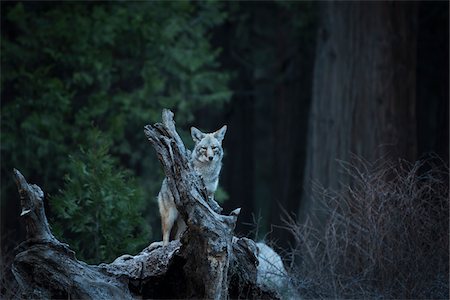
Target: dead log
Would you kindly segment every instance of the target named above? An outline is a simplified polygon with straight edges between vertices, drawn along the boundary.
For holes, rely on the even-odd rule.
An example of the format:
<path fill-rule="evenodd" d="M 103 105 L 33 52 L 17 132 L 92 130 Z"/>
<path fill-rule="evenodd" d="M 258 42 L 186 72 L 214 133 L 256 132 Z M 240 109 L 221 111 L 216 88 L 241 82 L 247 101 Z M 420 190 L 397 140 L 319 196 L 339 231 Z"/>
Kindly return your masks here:
<path fill-rule="evenodd" d="M 60 242 L 51 233 L 44 210 L 44 193 L 37 185 L 29 184 L 18 170 L 14 170 L 14 177 L 19 191 L 22 210 L 21 216 L 26 228 L 26 241 L 18 246 L 20 253 L 16 255 L 12 267 L 12 272 L 20 287 L 19 297 L 31 299 L 42 298 L 110 298 L 131 299 L 132 297 L 125 283 L 103 272 L 98 268 L 77 260 L 74 253 L 67 245 Z"/>
<path fill-rule="evenodd" d="M 165 171 L 177 208 L 187 225 L 187 230 L 180 240 L 172 241 L 165 248 L 156 242 L 134 256 L 123 255 L 110 264 L 90 265 L 76 259 L 75 253 L 65 244 L 58 241 L 51 232 L 45 214 L 43 202 L 44 194 L 38 186 L 29 184 L 18 170 L 13 170 L 21 200 L 22 211 L 21 216 L 27 230 L 27 239 L 20 245 L 12 267 L 13 274 L 20 286 L 19 297 L 26 298 L 130 299 L 135 297 L 150 298 L 206 298 L 215 299 L 238 298 L 279 298 L 275 292 L 257 284 L 256 273 L 257 263 L 257 247 L 251 239 L 232 237 L 239 210 L 235 210 L 228 216 L 220 214 L 221 208 L 207 197 L 206 189 L 201 179 L 189 165 L 188 152 L 176 131 L 172 112 L 163 110 L 163 123 L 145 126 L 145 134 L 155 149 Z"/>

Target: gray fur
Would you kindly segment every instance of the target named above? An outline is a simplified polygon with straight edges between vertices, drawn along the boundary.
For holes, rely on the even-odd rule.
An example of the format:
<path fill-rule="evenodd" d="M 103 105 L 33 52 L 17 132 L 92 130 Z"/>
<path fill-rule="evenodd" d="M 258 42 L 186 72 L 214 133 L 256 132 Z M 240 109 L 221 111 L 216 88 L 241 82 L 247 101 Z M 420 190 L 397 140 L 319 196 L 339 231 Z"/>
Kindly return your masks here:
<path fill-rule="evenodd" d="M 222 143 L 227 128 L 225 124 L 221 129 L 211 133 L 203 133 L 195 127 L 191 127 L 191 134 L 195 144 L 193 151 L 191 153 L 191 158 L 190 162 L 196 172 L 203 180 L 210 200 L 214 202 L 214 194 L 218 187 L 219 177 L 222 165 L 223 152 Z M 160 192 L 158 195 L 158 201 L 163 230 L 163 244 L 167 246 L 171 229 L 176 221 L 178 226 L 175 238 L 178 239 L 187 226 L 180 217 L 175 205 L 173 196 L 168 186 L 166 178 L 163 182 Z"/>

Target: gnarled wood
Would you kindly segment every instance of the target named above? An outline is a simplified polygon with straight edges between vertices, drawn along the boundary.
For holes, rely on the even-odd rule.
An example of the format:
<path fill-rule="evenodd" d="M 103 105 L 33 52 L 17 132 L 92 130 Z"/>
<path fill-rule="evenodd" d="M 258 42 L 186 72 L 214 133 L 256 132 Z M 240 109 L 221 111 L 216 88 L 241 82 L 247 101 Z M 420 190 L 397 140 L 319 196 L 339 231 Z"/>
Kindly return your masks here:
<path fill-rule="evenodd" d="M 20 287 L 21 297 L 33 299 L 40 298 L 94 298 L 111 299 L 115 298 L 126 299 L 132 299 L 131 295 L 125 283 L 120 281 L 113 277 L 101 272 L 98 268 L 79 261 L 75 257 L 75 253 L 65 244 L 58 241 L 50 231 L 44 209 L 43 201 L 44 193 L 37 185 L 28 184 L 24 177 L 18 170 L 14 170 L 14 177 L 20 194 L 22 211 L 21 216 L 24 221 L 27 232 L 27 240 L 19 246 L 20 253 L 16 256 L 12 267 L 12 271 Z"/>
<path fill-rule="evenodd" d="M 22 211 L 20 215 L 22 217 L 26 227 L 27 240 L 32 239 L 40 241 L 45 241 L 57 243 L 57 242 L 50 230 L 47 219 L 45 215 L 43 202 L 44 194 L 40 187 L 34 184 L 28 184 L 22 174 L 18 170 L 14 169 L 14 178 L 19 192 Z"/>
<path fill-rule="evenodd" d="M 232 248 L 233 231 L 237 218 L 238 210 L 230 216 L 219 215 L 210 205 L 213 201 L 208 198 L 205 186 L 189 163 L 187 152 L 175 128 L 172 111 L 163 110 L 163 124 L 146 125 L 144 132 L 156 150 L 165 172 L 169 186 L 174 197 L 174 201 L 180 214 L 187 225 L 187 231 L 182 240 L 184 250 L 183 253 L 188 260 L 184 268 L 185 272 L 191 274 L 187 280 L 191 281 L 189 285 L 192 289 L 189 296 L 216 299 L 225 299 L 228 295 L 228 280 L 227 276 Z"/>
<path fill-rule="evenodd" d="M 72 298 L 95 299 L 130 299 L 135 297 L 150 298 L 212 298 L 216 299 L 243 298 L 274 299 L 278 297 L 275 292 L 257 285 L 256 270 L 258 264 L 256 243 L 249 239 L 233 237 L 233 231 L 240 209 L 235 210 L 228 216 L 220 215 L 221 208 L 213 200 L 208 199 L 205 187 L 201 179 L 189 164 L 188 153 L 176 131 L 172 113 L 166 109 L 163 113 L 163 123 L 145 126 L 145 133 L 156 150 L 165 172 L 178 209 L 187 225 L 187 230 L 180 240 L 173 241 L 163 248 L 160 243 L 153 243 L 135 256 L 122 255 L 110 264 L 90 265 L 76 259 L 75 254 L 67 245 L 58 241 L 52 234 L 46 218 L 43 204 L 44 194 L 38 186 L 29 184 L 18 170 L 13 171 L 21 199 L 22 215 L 27 231 L 27 239 L 18 247 L 19 253 L 15 258 L 12 269 L 14 275 L 20 286 L 20 298 Z"/>

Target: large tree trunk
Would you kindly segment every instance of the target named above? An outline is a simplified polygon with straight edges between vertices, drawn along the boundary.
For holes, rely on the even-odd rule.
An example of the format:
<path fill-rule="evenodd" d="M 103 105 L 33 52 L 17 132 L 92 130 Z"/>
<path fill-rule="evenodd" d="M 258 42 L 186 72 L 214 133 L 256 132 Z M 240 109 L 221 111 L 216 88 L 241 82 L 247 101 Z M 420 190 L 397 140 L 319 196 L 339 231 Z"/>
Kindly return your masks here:
<path fill-rule="evenodd" d="M 52 234 L 45 215 L 43 201 L 44 194 L 38 186 L 28 184 L 19 171 L 15 170 L 14 174 L 21 198 L 22 215 L 27 231 L 27 240 L 21 244 L 19 253 L 13 263 L 13 273 L 20 286 L 20 296 L 24 298 L 63 298 L 130 299 L 134 297 L 153 298 L 197 298 L 220 299 L 243 297 L 248 298 L 269 298 L 278 297 L 275 292 L 257 284 L 257 247 L 251 239 L 233 237 L 233 231 L 239 212 L 239 208 L 227 216 L 219 214 L 221 208 L 208 198 L 203 182 L 188 163 L 188 153 L 175 129 L 172 112 L 165 110 L 163 114 L 163 123 L 145 126 L 145 133 L 156 150 L 165 172 L 177 207 L 188 228 L 181 240 L 171 241 L 168 246 L 161 247 L 161 243 L 154 243 L 135 256 L 123 255 L 110 264 L 104 264 L 93 266 L 77 260 L 73 251 L 66 245 L 59 242 Z"/>
<path fill-rule="evenodd" d="M 272 153 L 271 184 L 272 182 L 270 210 L 271 237 L 277 240 L 277 245 L 287 250 L 294 241 L 293 237 L 285 227 L 284 220 L 287 214 L 295 213 L 298 208 L 302 192 L 301 181 L 305 165 L 305 146 L 308 108 L 310 102 L 312 81 L 311 76 L 313 64 L 311 60 L 313 56 L 312 46 L 304 44 L 309 41 L 305 35 L 294 34 L 297 30 L 292 26 L 296 19 L 304 17 L 299 13 L 294 11 L 302 4 L 296 3 L 291 5 L 293 12 L 286 9 L 278 9 L 277 14 L 273 13 L 273 24 L 277 29 L 274 36 L 276 67 L 270 78 L 274 85 L 274 97 L 271 105 L 273 117 L 271 124 L 272 128 L 271 137 L 273 141 L 271 149 Z M 283 80 L 272 80 L 277 76 Z M 310 28 L 301 30 L 305 32 Z"/>
<path fill-rule="evenodd" d="M 352 154 L 370 161 L 383 157 L 395 159 L 401 158 L 412 160 L 416 158 L 415 84 L 416 78 L 416 4 L 404 2 L 336 2 L 322 3 L 321 22 L 318 34 L 312 101 L 309 126 L 309 137 L 307 153 L 307 163 L 304 182 L 305 190 L 300 214 L 319 208 L 311 196 L 314 180 L 328 189 L 339 190 L 340 184 L 350 183 L 350 179 L 340 174 L 338 160 L 351 161 Z"/>

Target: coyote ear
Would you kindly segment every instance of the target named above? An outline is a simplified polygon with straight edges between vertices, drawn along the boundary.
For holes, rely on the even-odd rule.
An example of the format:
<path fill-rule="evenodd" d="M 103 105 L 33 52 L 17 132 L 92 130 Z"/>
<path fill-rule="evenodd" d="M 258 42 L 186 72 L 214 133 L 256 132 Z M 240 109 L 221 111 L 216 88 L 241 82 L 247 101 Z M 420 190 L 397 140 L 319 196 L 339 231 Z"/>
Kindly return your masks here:
<path fill-rule="evenodd" d="M 201 131 L 194 127 L 191 127 L 191 135 L 194 142 L 197 143 L 202 139 L 204 138 L 205 134 L 201 132 Z"/>
<path fill-rule="evenodd" d="M 215 138 L 219 140 L 221 143 L 222 141 L 223 140 L 227 129 L 227 125 L 225 125 L 220 129 L 218 130 L 213 134 Z"/>

